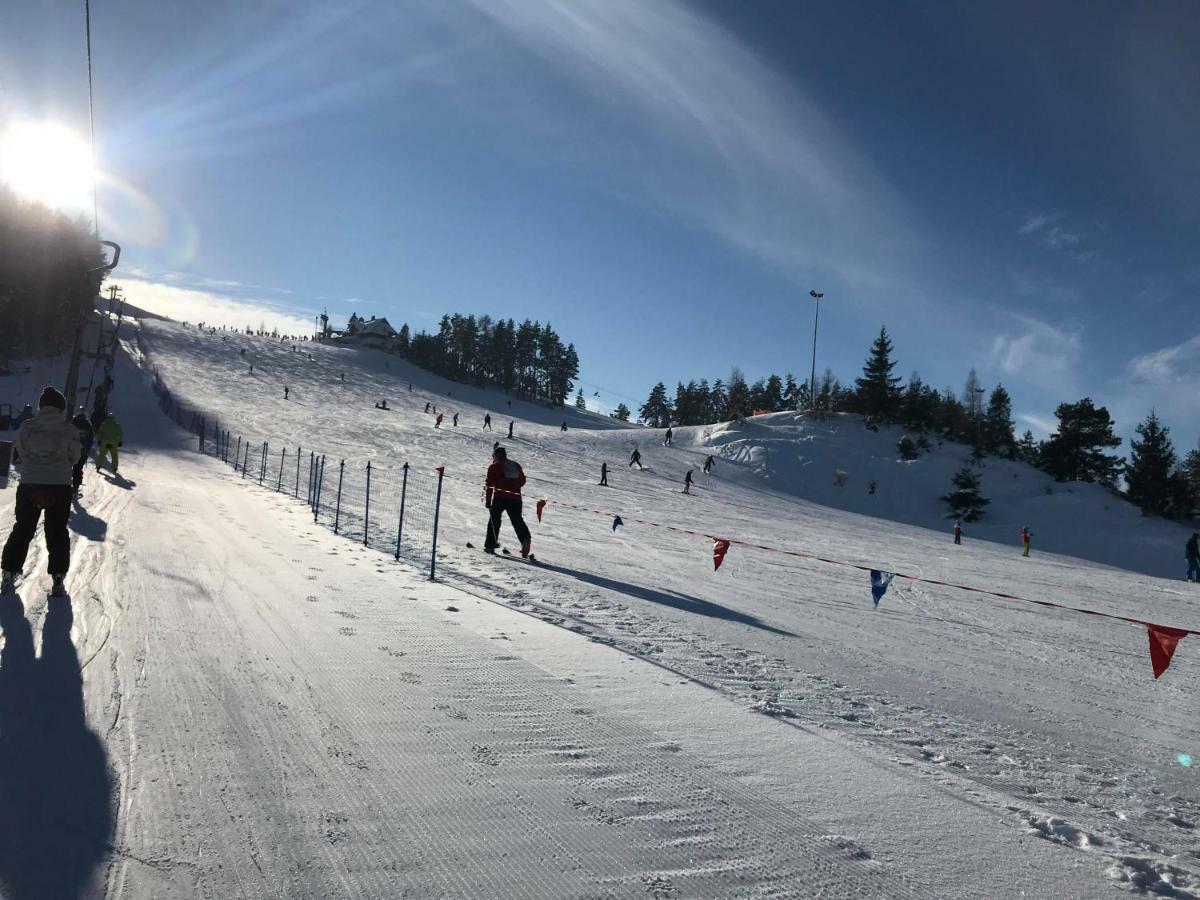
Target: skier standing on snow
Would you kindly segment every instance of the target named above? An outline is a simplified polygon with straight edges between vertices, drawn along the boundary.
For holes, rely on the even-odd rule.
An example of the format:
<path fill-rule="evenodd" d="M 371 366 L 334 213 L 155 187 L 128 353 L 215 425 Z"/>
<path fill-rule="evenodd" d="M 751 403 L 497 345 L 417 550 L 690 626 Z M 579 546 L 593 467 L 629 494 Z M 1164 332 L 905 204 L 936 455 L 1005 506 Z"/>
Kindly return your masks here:
<path fill-rule="evenodd" d="M 290 391 L 290 387 L 285 386 L 284 391 L 284 397 L 285 401 L 289 399 Z"/>
<path fill-rule="evenodd" d="M 490 413 L 484 415 L 483 430 L 492 430 L 492 426 Z"/>
<path fill-rule="evenodd" d="M 639 450 L 635 447 L 632 452 L 629 467 L 631 467 L 636 463 L 640 469 L 644 468 L 641 462 L 641 455 Z"/>
<path fill-rule="evenodd" d="M 508 428 L 508 439 L 513 439 L 513 433 L 514 423 L 511 419 Z"/>
<path fill-rule="evenodd" d="M 602 462 L 601 471 L 601 476 L 599 486 L 608 486 L 608 467 L 606 462 Z"/>
<path fill-rule="evenodd" d="M 666 431 L 664 442 L 664 446 L 672 446 L 673 431 L 671 427 L 668 427 Z"/>
<path fill-rule="evenodd" d="M 1032 533 L 1027 526 L 1024 526 L 1021 531 L 1020 535 L 1023 548 L 1022 555 L 1024 557 L 1029 557 Z"/>
<path fill-rule="evenodd" d="M 425 405 L 424 413 L 429 413 L 431 404 L 428 400 Z"/>
<path fill-rule="evenodd" d="M 67 527 L 71 510 L 72 470 L 80 455 L 80 441 L 78 428 L 66 419 L 66 399 L 54 387 L 47 387 L 40 396 L 38 413 L 19 429 L 15 442 L 20 458 L 21 479 L 16 492 L 15 521 L 0 558 L 0 593 L 9 594 L 14 591 L 16 578 L 22 571 L 39 518 L 44 517 L 44 531 L 48 554 L 48 570 L 53 579 L 52 596 L 65 596 L 64 577 L 69 568 L 70 545 Z"/>
<path fill-rule="evenodd" d="M 100 471 L 103 460 L 106 455 L 110 456 L 113 474 L 117 474 L 119 465 L 118 448 L 123 445 L 123 432 L 114 415 L 109 413 L 96 431 L 96 436 L 99 446 L 96 462 L 96 472 Z"/>
<path fill-rule="evenodd" d="M 439 428 L 442 423 L 443 419 L 443 414 L 439 413 L 436 418 L 435 423 L 435 428 Z"/>
<path fill-rule="evenodd" d="M 961 542 L 962 531 L 960 521 L 956 520 L 953 526 L 952 533 L 953 531 L 954 544 L 961 545 L 962 541 Z"/>
<path fill-rule="evenodd" d="M 562 432 L 566 432 L 568 429 L 566 421 L 565 420 L 562 422 L 561 429 Z"/>
<path fill-rule="evenodd" d="M 689 469 L 685 475 L 683 492 L 686 494 L 690 494 L 690 488 L 693 482 L 692 474 L 693 470 Z"/>
<path fill-rule="evenodd" d="M 1187 576 L 1188 581 L 1200 582 L 1200 534 L 1193 532 L 1186 545 L 1185 552 L 1188 565 Z"/>
<path fill-rule="evenodd" d="M 458 426 L 459 413 L 455 413 L 453 416 L 453 426 L 456 427 Z"/>
<path fill-rule="evenodd" d="M 81 411 L 72 419 L 72 423 L 77 429 L 80 442 L 80 454 L 73 468 L 72 477 L 72 484 L 77 497 L 83 481 L 83 472 L 94 438 L 94 432 L 85 414 Z"/>
<path fill-rule="evenodd" d="M 526 558 L 530 556 L 531 536 L 522 516 L 522 506 L 521 489 L 526 481 L 521 465 L 507 459 L 506 450 L 502 447 L 496 447 L 493 453 L 493 461 L 487 472 L 485 483 L 485 505 L 491 511 L 484 546 L 485 552 L 494 553 L 499 543 L 499 530 L 503 514 L 507 512 L 511 524 L 521 545 L 521 555 Z"/>
<path fill-rule="evenodd" d="M 707 456 L 703 465 L 703 471 L 706 475 L 710 473 L 714 465 L 714 457 L 711 455 Z"/>

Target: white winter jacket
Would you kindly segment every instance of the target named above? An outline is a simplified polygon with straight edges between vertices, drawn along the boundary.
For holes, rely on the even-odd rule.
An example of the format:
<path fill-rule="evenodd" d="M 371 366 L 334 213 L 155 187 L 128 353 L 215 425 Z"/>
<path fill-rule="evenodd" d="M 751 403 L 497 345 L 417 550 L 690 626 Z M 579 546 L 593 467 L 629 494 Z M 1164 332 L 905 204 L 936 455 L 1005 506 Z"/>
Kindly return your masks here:
<path fill-rule="evenodd" d="M 18 466 L 23 484 L 36 485 L 72 485 L 72 468 L 79 459 L 81 450 L 78 429 L 68 421 L 64 412 L 48 406 L 41 408 L 33 418 L 23 423 L 18 432 L 13 448 L 19 455 Z"/>

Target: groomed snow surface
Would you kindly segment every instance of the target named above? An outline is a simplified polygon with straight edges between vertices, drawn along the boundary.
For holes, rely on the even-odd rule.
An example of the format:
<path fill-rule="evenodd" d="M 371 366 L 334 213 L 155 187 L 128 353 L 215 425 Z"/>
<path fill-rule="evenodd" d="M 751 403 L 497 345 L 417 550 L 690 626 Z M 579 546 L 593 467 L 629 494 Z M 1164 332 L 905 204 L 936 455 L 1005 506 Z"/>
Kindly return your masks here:
<path fill-rule="evenodd" d="M 661 447 L 662 431 L 621 426 L 589 413 L 548 409 L 446 382 L 381 353 L 218 333 L 147 319 L 126 334 L 112 403 L 126 430 L 120 476 L 89 474 L 74 516 L 70 602 L 47 600 L 44 550 L 36 545 L 16 602 L 0 607 L 0 882 L 7 897 L 999 897 L 1200 896 L 1197 775 L 1179 756 L 1198 753 L 1196 703 L 1200 639 L 1185 638 L 1163 679 L 1152 679 L 1145 631 L 1131 625 L 899 580 L 874 610 L 864 572 L 737 546 L 714 573 L 709 540 L 631 522 L 637 519 L 1194 629 L 1200 590 L 1182 581 L 1183 528 L 1144 519 L 1104 491 L 1056 485 L 1026 467 L 988 461 L 982 481 L 989 515 L 953 547 L 939 502 L 964 451 L 948 444 L 908 464 L 894 459 L 899 432 L 870 432 L 849 416 L 817 422 L 786 414 L 738 425 L 675 429 L 674 448 Z M 483 555 L 482 475 L 497 437 L 527 471 L 526 508 L 541 566 Z M 179 399 L 253 444 L 270 441 L 270 478 L 236 475 L 160 412 L 151 372 Z M 326 477 L 345 458 L 346 535 L 336 535 L 294 495 L 294 448 L 281 478 L 276 453 L 297 446 L 327 454 Z M 408 462 L 416 504 L 402 561 L 386 546 L 401 463 Z M 421 567 L 433 466 L 445 465 L 437 582 Z M 373 463 L 371 547 L 362 546 L 361 471 Z M 1023 560 L 1014 536 L 1024 524 L 1034 529 L 1034 555 Z M 0 493 L 0 529 L 11 525 L 12 479 Z M 446 414 L 441 429 L 422 411 L 428 401 Z M 613 467 L 608 489 L 596 485 L 601 460 Z M 692 497 L 679 491 L 687 468 L 698 479 Z M 539 526 L 531 508 L 539 496 L 550 501 Z M 625 465 L 636 442 L 647 470 Z M 699 471 L 709 452 L 718 460 L 711 477 Z M 0 393 L 33 390 L 1 378 Z"/>

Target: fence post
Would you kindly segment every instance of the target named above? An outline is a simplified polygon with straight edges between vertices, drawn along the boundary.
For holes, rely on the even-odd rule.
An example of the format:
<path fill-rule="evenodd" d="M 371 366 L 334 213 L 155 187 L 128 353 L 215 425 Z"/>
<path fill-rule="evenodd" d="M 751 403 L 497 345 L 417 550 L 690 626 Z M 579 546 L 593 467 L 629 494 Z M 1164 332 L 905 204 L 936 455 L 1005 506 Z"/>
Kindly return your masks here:
<path fill-rule="evenodd" d="M 268 449 L 268 442 L 264 441 L 262 448 L 260 467 L 260 476 L 259 481 L 261 486 L 265 477 L 267 465 Z"/>
<path fill-rule="evenodd" d="M 295 496 L 298 500 L 298 495 L 300 472 L 300 464 L 302 447 L 298 445 L 296 457 L 296 473 Z"/>
<path fill-rule="evenodd" d="M 234 468 L 236 473 L 241 454 L 241 436 L 239 435 L 238 441 L 236 447 L 234 457 Z"/>
<path fill-rule="evenodd" d="M 408 475 L 409 465 L 406 461 L 402 468 L 403 472 L 402 481 L 402 491 L 400 504 L 398 528 L 397 534 L 395 558 L 399 561 L 403 527 L 407 477 Z"/>
<path fill-rule="evenodd" d="M 314 451 L 310 451 L 310 464 L 307 482 L 307 493 L 306 491 L 307 503 L 311 509 L 313 505 L 313 472 L 315 456 Z"/>
<path fill-rule="evenodd" d="M 364 546 L 368 545 L 369 529 L 369 513 L 370 493 L 371 471 L 371 464 L 368 460 L 366 468 L 366 497 L 364 517 Z"/>
<path fill-rule="evenodd" d="M 435 580 L 436 570 L 436 556 L 440 511 L 440 502 L 442 490 L 442 484 L 444 476 L 444 466 L 439 466 L 436 470 L 438 473 L 438 480 L 436 497 L 435 502 L 435 512 L 433 530 L 430 571 L 430 581 Z"/>
<path fill-rule="evenodd" d="M 282 486 L 282 480 L 285 462 L 286 462 L 286 457 L 287 449 L 285 446 L 281 451 L 281 460 L 279 473 L 279 477 L 277 485 L 277 492 L 281 492 Z"/>
<path fill-rule="evenodd" d="M 250 445 L 247 439 L 244 445 L 244 454 L 242 468 L 242 477 L 245 478 L 248 470 L 248 460 L 250 448 Z"/>
<path fill-rule="evenodd" d="M 325 461 L 325 457 L 323 454 L 320 459 L 317 476 L 316 501 L 314 512 L 314 522 L 318 522 L 319 516 L 321 495 L 323 484 L 323 478 Z"/>
<path fill-rule="evenodd" d="M 335 513 L 335 524 L 334 528 L 335 534 L 340 534 L 340 501 L 341 499 L 345 464 L 343 459 L 339 464 L 339 475 Z"/>
<path fill-rule="evenodd" d="M 204 453 L 204 448 L 206 432 L 206 422 L 204 416 L 201 419 L 201 426 L 199 432 L 199 452 Z"/>

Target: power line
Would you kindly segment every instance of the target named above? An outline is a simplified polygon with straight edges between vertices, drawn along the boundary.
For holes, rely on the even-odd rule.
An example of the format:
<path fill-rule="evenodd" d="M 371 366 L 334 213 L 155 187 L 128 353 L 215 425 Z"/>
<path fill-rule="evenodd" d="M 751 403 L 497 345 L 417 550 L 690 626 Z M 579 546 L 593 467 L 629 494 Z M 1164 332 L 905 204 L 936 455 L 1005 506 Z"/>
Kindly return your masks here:
<path fill-rule="evenodd" d="M 84 0 L 85 12 L 86 47 L 87 56 L 90 141 L 91 175 L 93 194 L 93 212 L 94 232 L 97 238 L 99 236 L 98 217 L 98 207 L 96 169 L 95 138 L 93 82 L 90 25 L 90 0 Z"/>

